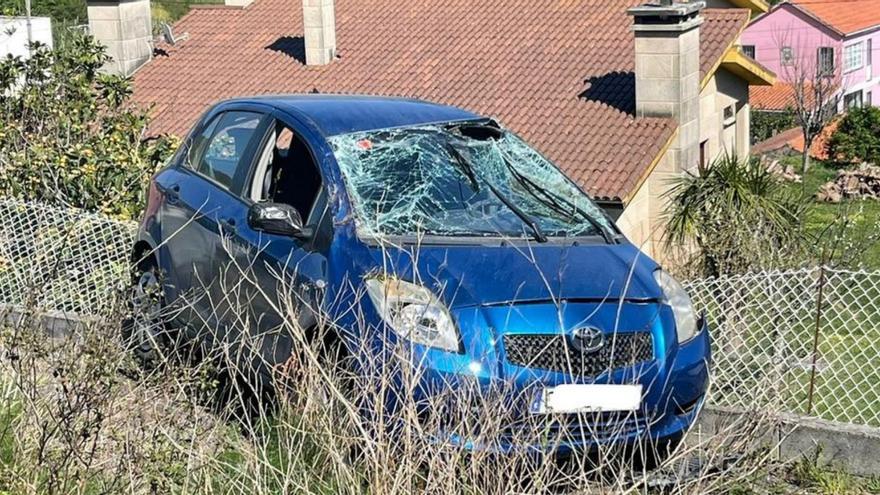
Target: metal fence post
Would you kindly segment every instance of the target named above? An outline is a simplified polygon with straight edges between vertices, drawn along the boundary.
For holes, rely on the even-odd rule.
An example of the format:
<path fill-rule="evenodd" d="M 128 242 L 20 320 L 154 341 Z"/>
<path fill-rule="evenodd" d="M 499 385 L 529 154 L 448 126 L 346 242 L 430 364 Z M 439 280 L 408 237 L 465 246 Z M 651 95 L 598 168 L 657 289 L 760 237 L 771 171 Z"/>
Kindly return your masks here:
<path fill-rule="evenodd" d="M 824 263 L 820 267 L 818 292 L 817 297 L 817 306 L 813 344 L 808 395 L 808 401 L 806 414 L 810 416 L 813 407 L 817 364 L 819 339 L 824 299 L 823 295 L 826 278 L 826 269 Z"/>

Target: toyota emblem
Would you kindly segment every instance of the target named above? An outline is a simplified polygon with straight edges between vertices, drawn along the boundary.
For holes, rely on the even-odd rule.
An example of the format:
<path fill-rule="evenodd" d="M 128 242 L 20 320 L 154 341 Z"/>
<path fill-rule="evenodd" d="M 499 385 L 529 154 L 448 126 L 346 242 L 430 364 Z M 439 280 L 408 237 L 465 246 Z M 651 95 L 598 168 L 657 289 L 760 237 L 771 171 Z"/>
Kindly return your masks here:
<path fill-rule="evenodd" d="M 574 349 L 582 353 L 592 353 L 601 349 L 605 343 L 605 338 L 604 334 L 599 328 L 593 327 L 582 327 L 574 330 L 571 335 L 571 344 Z"/>

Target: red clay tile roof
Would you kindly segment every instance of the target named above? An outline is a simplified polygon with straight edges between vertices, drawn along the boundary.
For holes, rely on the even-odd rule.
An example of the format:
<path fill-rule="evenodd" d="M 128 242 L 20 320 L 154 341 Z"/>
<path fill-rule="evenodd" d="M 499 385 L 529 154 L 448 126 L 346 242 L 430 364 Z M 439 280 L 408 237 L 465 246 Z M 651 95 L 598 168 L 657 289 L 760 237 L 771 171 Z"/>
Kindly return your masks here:
<path fill-rule="evenodd" d="M 781 111 L 795 107 L 795 87 L 792 83 L 778 82 L 770 86 L 749 86 L 749 102 L 753 109 L 769 111 Z M 812 105 L 814 100 L 814 94 L 810 83 L 806 82 L 803 88 L 803 92 L 806 99 L 806 105 Z"/>
<path fill-rule="evenodd" d="M 801 127 L 795 127 L 781 132 L 763 141 L 758 142 L 752 145 L 750 150 L 752 155 L 759 156 L 770 152 L 779 150 L 787 147 L 793 149 L 796 140 L 800 137 L 800 142 L 803 142 Z"/>
<path fill-rule="evenodd" d="M 231 96 L 273 93 L 353 93 L 415 97 L 458 106 L 496 117 L 555 161 L 590 194 L 601 199 L 624 199 L 635 190 L 640 179 L 674 133 L 676 123 L 668 119 L 634 118 L 634 44 L 627 9 L 643 0 L 562 0 L 548 3 L 531 0 L 474 1 L 470 0 L 336 0 L 338 59 L 326 66 L 308 67 L 303 65 L 302 12 L 299 0 L 258 0 L 246 9 L 196 7 L 173 26 L 176 33 L 188 33 L 190 38 L 174 47 L 159 45 L 163 52 L 136 73 L 134 84 L 136 102 L 155 106 L 151 132 L 183 134 L 210 103 Z M 701 70 L 710 71 L 749 20 L 748 9 L 705 9 L 702 29 Z"/>
<path fill-rule="evenodd" d="M 758 110 L 781 111 L 794 106 L 794 92 L 791 84 L 782 82 L 778 82 L 771 86 L 749 86 L 749 101 L 752 108 Z"/>
<path fill-rule="evenodd" d="M 789 148 L 798 153 L 803 153 L 804 145 L 804 140 L 802 131 L 800 127 L 795 127 L 779 133 L 778 134 L 764 141 L 754 144 L 751 148 L 752 155 L 760 155 L 785 148 Z M 839 120 L 835 120 L 828 124 L 818 136 L 814 140 L 810 148 L 810 153 L 811 157 L 821 160 L 827 160 L 828 156 L 827 149 L 828 145 L 828 141 L 839 125 Z"/>
<path fill-rule="evenodd" d="M 792 0 L 792 4 L 800 8 L 810 15 L 837 31 L 845 35 L 851 34 L 874 27 L 880 27 L 880 0 Z"/>

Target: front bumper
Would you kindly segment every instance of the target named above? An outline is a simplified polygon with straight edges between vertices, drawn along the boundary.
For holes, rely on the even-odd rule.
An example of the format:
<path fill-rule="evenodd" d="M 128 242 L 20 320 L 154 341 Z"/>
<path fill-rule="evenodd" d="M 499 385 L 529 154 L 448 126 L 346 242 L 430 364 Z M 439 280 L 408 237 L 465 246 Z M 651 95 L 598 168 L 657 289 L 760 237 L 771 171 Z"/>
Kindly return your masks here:
<path fill-rule="evenodd" d="M 551 415 L 530 418 L 526 424 L 533 432 L 520 431 L 518 435 L 497 435 L 492 438 L 482 438 L 478 435 L 462 435 L 453 431 L 441 432 L 437 437 L 437 442 L 444 442 L 469 450 L 509 453 L 516 451 L 523 451 L 564 456 L 574 451 L 589 451 L 604 446 L 628 446 L 640 442 L 657 443 L 682 437 L 695 421 L 705 401 L 710 369 L 708 332 L 705 325 L 699 335 L 679 348 L 676 358 L 671 362 L 667 382 L 646 384 L 645 396 L 649 396 L 659 388 L 661 398 L 658 403 L 651 404 L 646 402 L 642 410 L 636 412 L 607 414 L 577 414 Z M 496 385 L 490 382 L 486 385 L 490 388 Z"/>
<path fill-rule="evenodd" d="M 462 355 L 426 348 L 414 349 L 412 365 L 420 368 L 419 385 L 412 398 L 424 406 L 425 416 L 437 409 L 438 397 L 447 396 L 456 397 L 457 405 L 444 410 L 460 420 L 430 422 L 435 442 L 471 450 L 505 453 L 520 451 L 564 455 L 573 451 L 590 450 L 603 445 L 629 445 L 641 441 L 658 442 L 679 437 L 693 424 L 705 399 L 711 362 L 709 333 L 705 319 L 698 335 L 682 345 L 677 344 L 671 312 L 665 307 L 647 304 L 629 308 L 630 327 L 649 331 L 653 334 L 654 360 L 589 377 L 576 377 L 568 374 L 510 365 L 501 337 L 506 332 L 534 331 L 534 319 L 546 316 L 537 314 L 543 310 L 536 306 L 519 311 L 518 319 L 504 316 L 505 332 L 495 331 L 501 316 L 481 308 L 471 308 L 458 311 L 456 317 L 461 327 L 463 341 L 471 343 Z M 527 405 L 537 391 L 563 383 L 640 383 L 643 387 L 643 407 L 637 412 L 612 415 L 536 415 L 528 412 Z M 463 390 L 476 390 L 488 396 L 503 396 L 496 401 L 488 401 L 481 396 L 477 405 L 461 400 Z M 588 313 L 601 320 L 603 312 L 594 307 L 580 307 L 573 313 Z M 456 412 L 469 407 L 473 415 L 463 422 Z M 491 423 L 493 428 L 482 428 Z M 492 430 L 484 435 L 481 430 Z"/>

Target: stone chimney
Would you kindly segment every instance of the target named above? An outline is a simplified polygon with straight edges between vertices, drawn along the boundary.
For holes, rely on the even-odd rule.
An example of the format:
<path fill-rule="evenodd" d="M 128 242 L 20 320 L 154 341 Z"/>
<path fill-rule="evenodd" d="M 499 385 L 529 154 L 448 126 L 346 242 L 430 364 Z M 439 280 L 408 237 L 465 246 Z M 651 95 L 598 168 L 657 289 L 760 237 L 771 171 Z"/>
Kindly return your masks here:
<path fill-rule="evenodd" d="M 334 0 L 302 0 L 303 9 L 304 39 L 306 65 L 327 65 L 336 57 L 336 45 Z"/>
<path fill-rule="evenodd" d="M 152 52 L 152 26 L 149 0 L 87 0 L 87 8 L 90 33 L 107 48 L 107 54 L 113 59 L 105 65 L 104 70 L 110 73 L 128 76 L 151 58 Z"/>
<path fill-rule="evenodd" d="M 669 0 L 660 0 L 660 3 L 650 3 L 629 9 L 628 13 L 634 18 L 635 58 L 636 117 L 656 117 L 671 118 L 679 122 L 678 134 L 669 151 L 673 166 L 678 170 L 692 170 L 699 165 L 700 113 L 699 97 L 701 80 L 700 75 L 700 26 L 702 19 L 699 12 L 706 6 L 703 1 L 680 3 Z"/>

